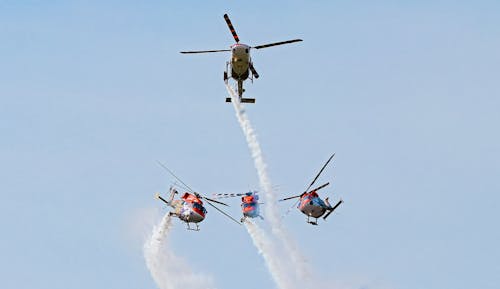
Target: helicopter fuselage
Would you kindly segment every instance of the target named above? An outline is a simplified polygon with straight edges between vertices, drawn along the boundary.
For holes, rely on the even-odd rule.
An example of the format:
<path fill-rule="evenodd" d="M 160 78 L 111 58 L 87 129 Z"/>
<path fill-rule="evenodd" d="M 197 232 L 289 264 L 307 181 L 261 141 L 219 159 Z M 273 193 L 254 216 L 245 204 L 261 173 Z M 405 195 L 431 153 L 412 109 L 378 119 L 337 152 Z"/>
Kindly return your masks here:
<path fill-rule="evenodd" d="M 316 192 L 312 191 L 314 192 L 307 193 L 300 197 L 300 201 L 298 205 L 298 209 L 304 214 L 309 217 L 318 218 L 324 215 L 327 210 L 332 208 L 331 206 L 321 199 Z"/>
<path fill-rule="evenodd" d="M 259 200 L 258 195 L 255 194 L 251 192 L 248 193 L 242 197 L 242 202 L 241 206 L 243 215 L 245 217 L 255 218 L 260 216 L 258 198 Z"/>
<path fill-rule="evenodd" d="M 231 61 L 231 77 L 238 81 L 242 81 L 246 80 L 249 76 L 249 70 L 251 61 L 250 52 L 250 46 L 243 44 L 237 43 L 231 46 L 231 54 L 232 52 Z"/>
<path fill-rule="evenodd" d="M 229 47 L 231 49 L 208 50 L 188 51 L 180 51 L 184 54 L 203 53 L 210 53 L 231 51 L 231 60 L 226 62 L 226 69 L 224 72 L 224 81 L 228 86 L 228 79 L 233 78 L 237 83 L 237 94 L 241 103 L 255 103 L 255 98 L 243 98 L 243 82 L 250 77 L 251 80 L 259 78 L 259 75 L 254 67 L 250 57 L 250 49 L 260 49 L 302 41 L 302 39 L 296 39 L 284 41 L 269 43 L 263 45 L 251 46 L 241 43 L 235 29 L 230 20 L 228 15 L 224 13 L 224 19 L 236 43 Z M 227 97 L 225 102 L 232 102 L 231 97 Z"/>
<path fill-rule="evenodd" d="M 170 213 L 177 217 L 181 220 L 187 223 L 197 223 L 202 222 L 205 218 L 207 212 L 200 200 L 194 201 L 183 198 L 180 200 L 174 200 L 170 202 L 170 206 L 174 208 L 174 211 Z"/>
<path fill-rule="evenodd" d="M 186 203 L 182 205 L 181 211 L 179 217 L 182 221 L 193 223 L 197 223 L 202 222 L 205 218 L 206 213 L 206 209 L 202 206 L 196 203 Z"/>

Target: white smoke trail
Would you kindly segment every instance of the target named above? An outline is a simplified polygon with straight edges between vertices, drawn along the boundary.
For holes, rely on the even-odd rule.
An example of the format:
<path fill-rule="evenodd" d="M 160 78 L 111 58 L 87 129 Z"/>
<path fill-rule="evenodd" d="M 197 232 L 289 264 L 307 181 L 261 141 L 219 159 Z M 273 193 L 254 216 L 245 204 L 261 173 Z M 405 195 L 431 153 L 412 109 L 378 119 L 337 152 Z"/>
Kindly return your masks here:
<path fill-rule="evenodd" d="M 276 254 L 277 250 L 274 246 L 273 242 L 268 238 L 263 230 L 258 227 L 258 225 L 247 219 L 245 222 L 245 226 L 247 230 L 259 252 L 263 257 L 272 276 L 279 288 L 294 288 L 293 279 L 288 278 L 285 266 L 285 262 L 280 262 L 280 257 Z"/>
<path fill-rule="evenodd" d="M 271 226 L 273 235 L 282 241 L 287 254 L 290 258 L 295 271 L 295 275 L 298 279 L 299 283 L 304 284 L 309 280 L 312 271 L 306 259 L 300 251 L 294 240 L 282 225 L 276 198 L 272 191 L 272 185 L 267 173 L 267 167 L 264 161 L 262 151 L 255 132 L 247 115 L 238 98 L 232 88 L 227 83 L 226 86 L 228 92 L 231 97 L 238 121 L 243 131 L 253 159 L 255 167 L 257 171 L 260 185 L 263 190 L 266 204 L 264 213 Z"/>
<path fill-rule="evenodd" d="M 146 241 L 143 248 L 146 264 L 155 282 L 160 289 L 201 289 L 214 288 L 213 281 L 210 277 L 203 275 L 193 273 L 185 261 L 166 248 L 168 243 L 168 233 L 172 226 L 172 219 L 167 213 L 158 225 L 154 227 L 150 239 Z"/>

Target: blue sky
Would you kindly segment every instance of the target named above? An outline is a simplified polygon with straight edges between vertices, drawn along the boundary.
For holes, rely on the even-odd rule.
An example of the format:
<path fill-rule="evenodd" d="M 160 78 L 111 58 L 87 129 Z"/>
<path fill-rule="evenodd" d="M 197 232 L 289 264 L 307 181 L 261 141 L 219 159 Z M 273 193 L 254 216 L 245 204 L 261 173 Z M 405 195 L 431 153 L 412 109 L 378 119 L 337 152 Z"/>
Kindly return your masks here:
<path fill-rule="evenodd" d="M 162 160 L 195 189 L 209 193 L 242 191 L 259 187 L 255 170 L 231 106 L 222 102 L 227 95 L 221 78 L 228 55 L 180 55 L 178 50 L 227 48 L 233 41 L 221 15 L 228 12 L 243 43 L 254 45 L 302 37 L 305 42 L 253 52 L 253 62 L 262 78 L 246 85 L 247 95 L 258 98 L 247 110 L 261 141 L 272 181 L 284 195 L 303 190 L 332 151 L 337 153 L 334 164 L 326 171 L 323 180 L 333 180 L 333 186 L 323 193 L 346 201 L 339 211 L 318 227 L 308 226 L 299 212 L 295 211 L 284 221 L 322 278 L 363 288 L 433 289 L 444 288 L 497 288 L 500 274 L 499 230 L 500 120 L 500 25 L 498 1 L 324 1 L 247 1 L 243 3 L 224 1 L 199 2 L 145 1 L 0 1 L 0 193 L 0 225 L 3 231 L 0 241 L 2 288 L 156 288 L 144 264 L 141 249 L 148 212 L 162 205 L 153 199 L 154 192 L 167 190 L 171 180 L 154 161 Z M 172 236 L 172 247 L 198 270 L 213 275 L 220 288 L 273 288 L 271 279 L 245 231 L 211 211 L 199 233 L 187 232 L 178 222 Z M 234 202 L 231 214 L 238 216 L 238 204 Z"/>

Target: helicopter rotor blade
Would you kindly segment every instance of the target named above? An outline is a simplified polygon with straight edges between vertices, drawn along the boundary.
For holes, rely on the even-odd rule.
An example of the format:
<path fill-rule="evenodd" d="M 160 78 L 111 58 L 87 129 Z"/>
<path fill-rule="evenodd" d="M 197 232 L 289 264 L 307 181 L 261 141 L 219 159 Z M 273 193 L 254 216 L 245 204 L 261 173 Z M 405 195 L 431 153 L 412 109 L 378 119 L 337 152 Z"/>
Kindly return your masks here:
<path fill-rule="evenodd" d="M 288 197 L 283 199 L 277 200 L 280 201 L 284 201 L 300 197 L 302 195 L 298 195 L 290 197 Z"/>
<path fill-rule="evenodd" d="M 212 195 L 217 199 L 226 198 L 236 197 L 245 195 L 246 194 L 238 193 L 216 193 Z"/>
<path fill-rule="evenodd" d="M 323 171 L 331 160 L 335 155 L 335 152 L 327 161 L 323 166 L 319 172 L 308 187 L 305 191 L 306 192 L 308 192 L 311 187 L 312 187 Z"/>
<path fill-rule="evenodd" d="M 171 185 L 174 187 L 176 187 L 182 189 L 186 191 L 191 191 L 183 185 L 179 183 L 176 181 Z"/>
<path fill-rule="evenodd" d="M 228 207 L 230 206 L 225 203 L 212 199 L 205 197 L 201 197 L 204 199 L 210 202 L 211 202 L 217 203 Z"/>
<path fill-rule="evenodd" d="M 218 207 L 214 205 L 207 199 L 208 202 L 206 203 L 208 204 L 224 215 L 229 218 L 236 223 L 240 225 L 241 225 L 241 223 L 222 210 L 218 208 Z"/>
<path fill-rule="evenodd" d="M 253 48 L 258 49 L 266 48 L 279 45 L 287 44 L 297 42 L 304 41 L 301 39 L 292 39 L 294 40 L 290 40 L 278 42 L 261 45 L 251 47 Z"/>
<path fill-rule="evenodd" d="M 164 168 L 167 172 L 182 184 L 192 193 L 194 193 L 194 190 L 191 188 L 178 177 L 167 167 L 163 164 L 161 162 L 157 161 L 160 166 Z"/>
<path fill-rule="evenodd" d="M 239 38 L 234 28 L 234 27 L 231 22 L 228 15 L 226 14 L 224 14 L 224 18 L 228 26 L 231 33 L 232 33 L 233 37 L 237 44 L 239 42 Z"/>
<path fill-rule="evenodd" d="M 309 191 L 310 192 L 317 191 L 329 185 L 329 182 L 326 183 L 320 186 Z"/>
<path fill-rule="evenodd" d="M 221 50 L 212 50 L 196 51 L 182 51 L 179 53 L 186 54 L 190 54 L 203 53 L 207 53 L 224 52 L 232 51 L 228 49 L 223 49 Z"/>
<path fill-rule="evenodd" d="M 296 208 L 300 200 L 297 200 L 292 206 L 287 209 L 287 211 L 280 217 L 282 218 L 286 217 L 291 211 L 295 206 Z"/>

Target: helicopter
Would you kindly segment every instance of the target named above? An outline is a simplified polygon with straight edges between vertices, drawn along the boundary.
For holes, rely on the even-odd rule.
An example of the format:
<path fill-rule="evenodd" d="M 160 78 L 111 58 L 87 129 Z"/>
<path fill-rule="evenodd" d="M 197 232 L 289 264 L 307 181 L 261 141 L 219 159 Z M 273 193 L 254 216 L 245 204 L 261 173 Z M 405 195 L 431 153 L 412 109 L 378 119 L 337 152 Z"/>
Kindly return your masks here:
<path fill-rule="evenodd" d="M 263 221 L 263 217 L 260 214 L 260 210 L 259 205 L 262 204 L 258 202 L 259 198 L 257 191 L 251 191 L 244 193 L 222 193 L 214 194 L 215 198 L 219 199 L 222 198 L 237 197 L 242 196 L 241 201 L 242 199 L 241 207 L 243 215 L 240 221 L 243 223 L 246 218 L 253 218 L 260 217 Z"/>
<path fill-rule="evenodd" d="M 341 198 L 333 207 L 329 202 L 328 196 L 324 201 L 318 195 L 317 191 L 329 185 L 329 182 L 322 185 L 311 190 L 310 189 L 314 184 L 328 164 L 332 159 L 335 155 L 335 152 L 328 160 L 324 165 L 308 187 L 302 194 L 278 200 L 280 201 L 284 201 L 296 198 L 299 198 L 295 205 L 301 212 L 307 216 L 307 220 L 306 222 L 312 225 L 318 225 L 318 218 L 322 217 L 325 221 L 331 213 L 339 206 L 344 202 Z M 311 217 L 316 219 L 314 222 L 310 220 Z"/>
<path fill-rule="evenodd" d="M 240 43 L 239 38 L 227 14 L 224 14 L 225 21 L 236 43 L 230 46 L 230 49 L 196 51 L 182 51 L 179 53 L 186 54 L 204 53 L 225 52 L 231 51 L 232 56 L 230 61 L 226 61 L 226 69 L 224 72 L 224 81 L 227 85 L 229 78 L 233 78 L 237 83 L 237 92 L 240 102 L 245 103 L 255 103 L 255 98 L 243 98 L 242 96 L 244 91 L 243 87 L 243 83 L 246 79 L 250 78 L 253 84 L 253 79 L 260 78 L 251 60 L 250 53 L 250 49 L 259 49 L 302 41 L 302 39 L 296 39 L 260 45 L 252 46 Z M 231 98 L 226 98 L 226 102 L 231 102 Z"/>
<path fill-rule="evenodd" d="M 236 223 L 240 225 L 240 223 L 222 210 L 212 203 L 216 203 L 221 205 L 228 206 L 227 204 L 203 196 L 193 190 L 181 180 L 169 169 L 161 163 L 159 163 L 165 170 L 182 184 L 182 186 L 186 191 L 178 200 L 174 199 L 176 194 L 179 194 L 178 190 L 173 186 L 170 187 L 170 195 L 168 199 L 163 198 L 159 193 L 155 193 L 157 198 L 173 208 L 173 211 L 169 212 L 169 216 L 175 216 L 187 224 L 187 229 L 189 230 L 200 231 L 198 223 L 202 222 L 205 219 L 207 212 L 202 200 L 206 200 L 206 203 Z M 192 222 L 195 226 L 195 228 L 190 227 Z M 181 185 L 176 185 L 180 187 Z"/>

